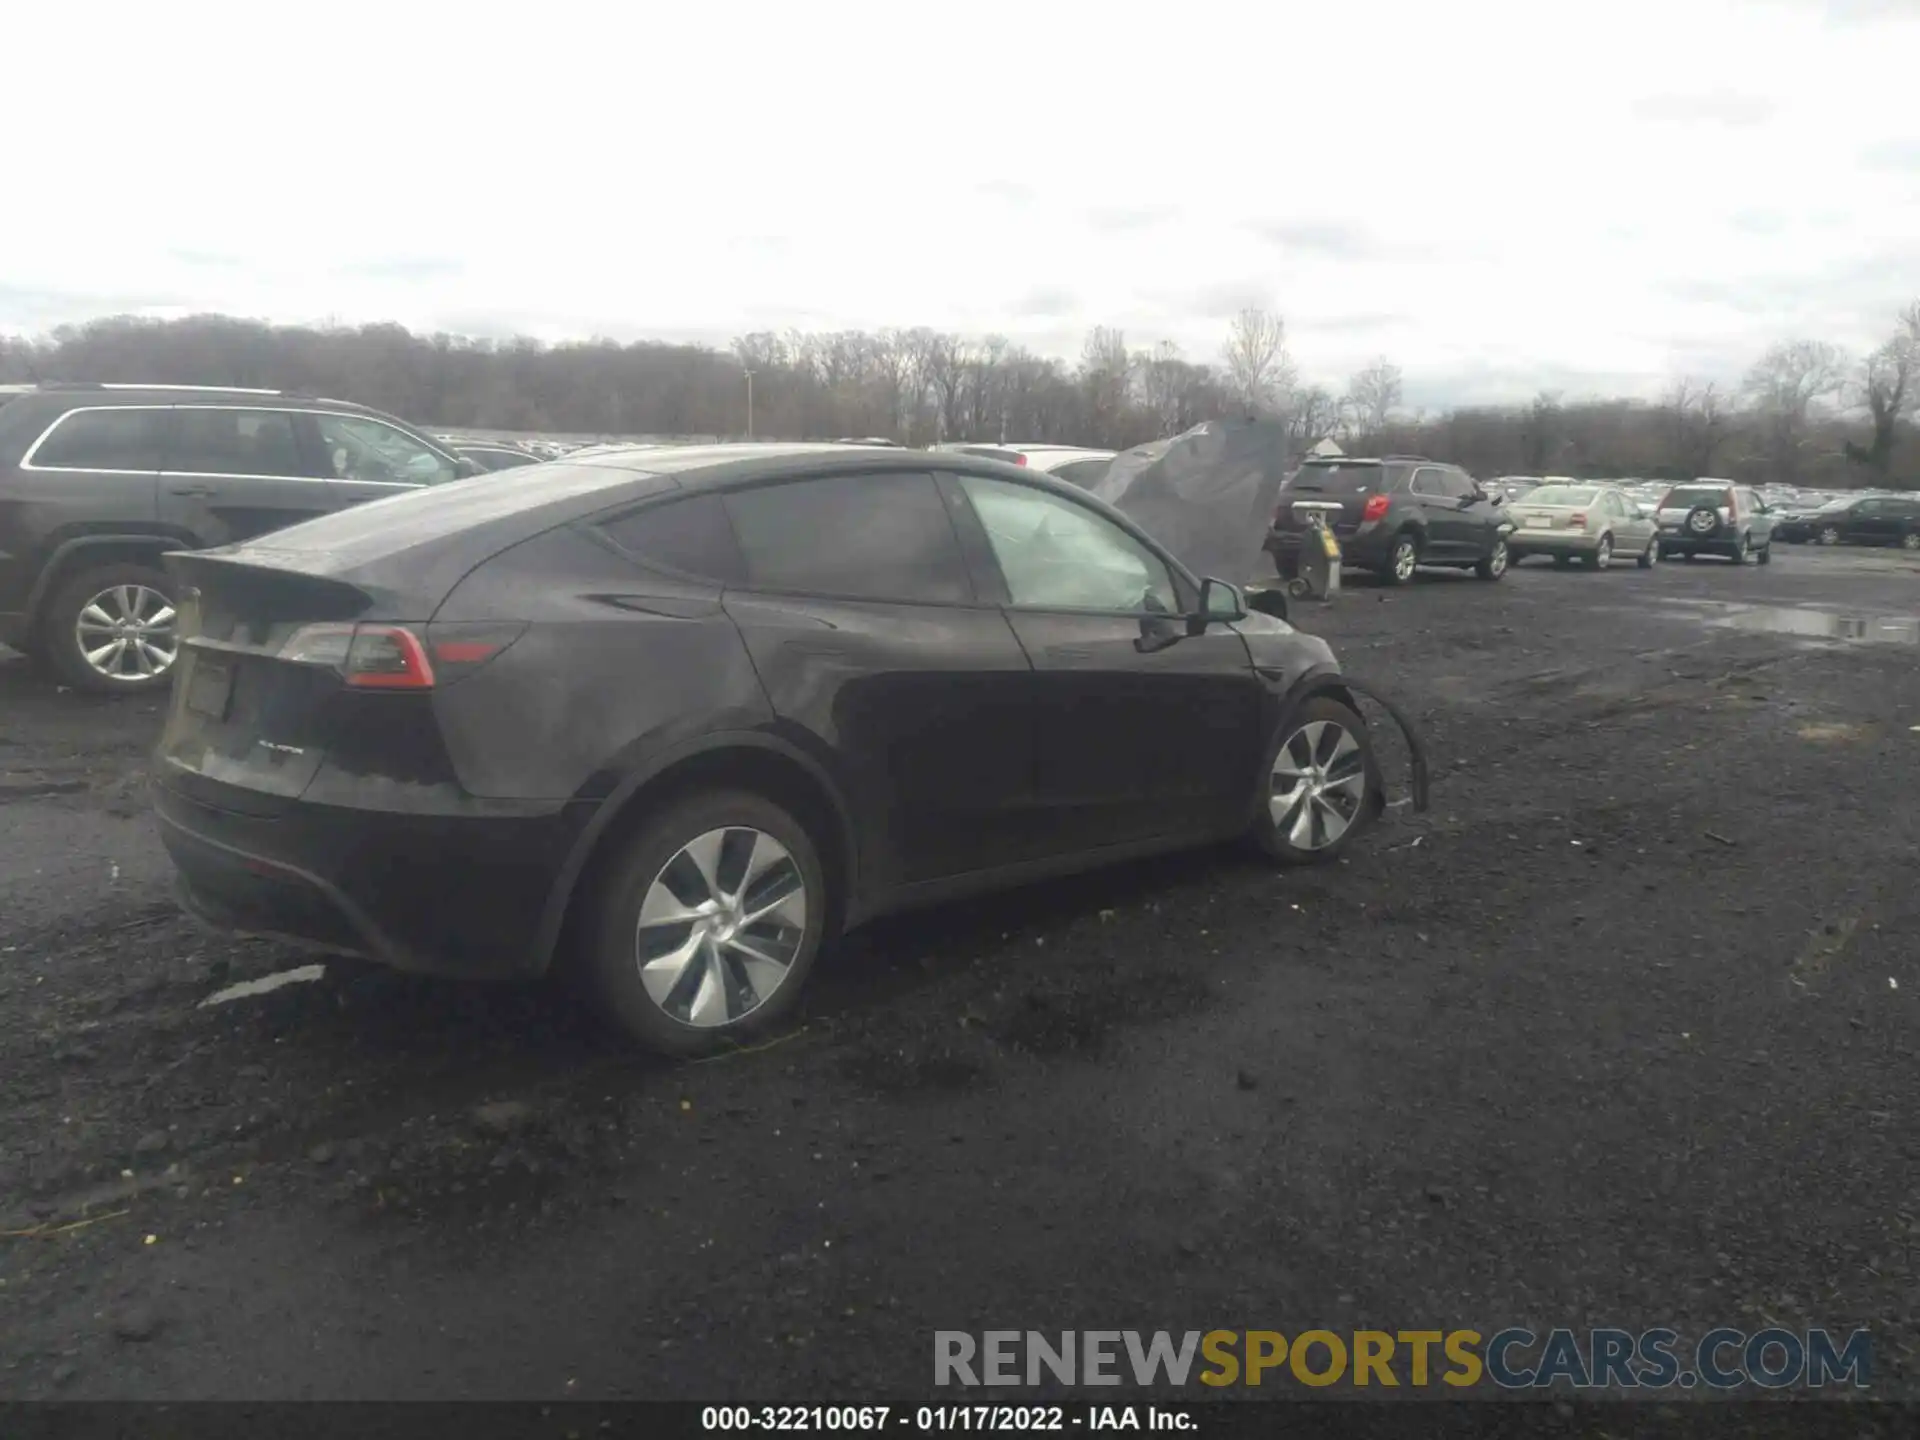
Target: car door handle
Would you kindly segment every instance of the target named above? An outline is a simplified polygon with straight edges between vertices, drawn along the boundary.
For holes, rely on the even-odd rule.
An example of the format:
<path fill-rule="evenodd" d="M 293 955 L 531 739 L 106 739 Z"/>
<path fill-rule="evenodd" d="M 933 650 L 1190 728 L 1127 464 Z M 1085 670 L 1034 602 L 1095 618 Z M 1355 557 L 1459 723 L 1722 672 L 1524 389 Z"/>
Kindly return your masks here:
<path fill-rule="evenodd" d="M 187 497 L 207 497 L 216 493 L 213 487 L 203 485 L 171 486 L 171 493 L 176 496 Z"/>

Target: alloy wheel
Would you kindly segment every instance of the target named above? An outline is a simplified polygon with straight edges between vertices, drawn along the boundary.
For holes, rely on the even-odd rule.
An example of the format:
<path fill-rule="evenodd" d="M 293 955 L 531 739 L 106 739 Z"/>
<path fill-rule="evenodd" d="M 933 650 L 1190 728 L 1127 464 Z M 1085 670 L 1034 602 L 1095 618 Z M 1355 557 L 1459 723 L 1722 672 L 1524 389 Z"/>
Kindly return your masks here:
<path fill-rule="evenodd" d="M 1410 579 L 1415 572 L 1417 561 L 1417 554 L 1413 541 L 1404 539 L 1397 544 L 1393 554 L 1393 568 L 1396 578 L 1402 581 Z"/>
<path fill-rule="evenodd" d="M 1509 566 L 1511 558 L 1508 544 L 1503 538 L 1496 541 L 1489 559 L 1489 572 L 1496 578 L 1504 574 Z"/>
<path fill-rule="evenodd" d="M 148 681 L 170 669 L 178 656 L 177 611 L 165 594 L 144 584 L 121 584 L 100 591 L 81 607 L 75 625 L 76 642 L 89 667 L 107 680 L 122 683 Z"/>
<path fill-rule="evenodd" d="M 1908 533 L 1901 538 L 1901 548 L 1911 551 L 1920 550 L 1920 533 Z"/>
<path fill-rule="evenodd" d="M 1820 533 L 1820 541 L 1823 545 L 1832 546 L 1839 544 L 1840 536 L 1839 531 L 1834 527 L 1826 527 Z"/>
<path fill-rule="evenodd" d="M 805 940 L 810 899 L 803 874 L 790 852 L 774 837 L 751 827 L 735 826 L 707 831 L 678 850 L 653 878 L 642 903 L 636 929 L 635 958 L 645 992 L 670 1019 L 695 1028 L 710 1029 L 736 1024 L 760 1008 L 784 984 Z"/>
<path fill-rule="evenodd" d="M 1600 570 L 1607 570 L 1610 566 L 1612 555 L 1612 541 L 1604 536 L 1599 543 L 1595 553 L 1595 567 Z"/>
<path fill-rule="evenodd" d="M 1271 771 L 1269 814 L 1276 831 L 1299 850 L 1320 850 L 1337 843 L 1359 817 L 1366 795 L 1366 759 L 1358 741 L 1344 726 L 1332 721 L 1312 721 L 1298 729 L 1280 748 Z"/>

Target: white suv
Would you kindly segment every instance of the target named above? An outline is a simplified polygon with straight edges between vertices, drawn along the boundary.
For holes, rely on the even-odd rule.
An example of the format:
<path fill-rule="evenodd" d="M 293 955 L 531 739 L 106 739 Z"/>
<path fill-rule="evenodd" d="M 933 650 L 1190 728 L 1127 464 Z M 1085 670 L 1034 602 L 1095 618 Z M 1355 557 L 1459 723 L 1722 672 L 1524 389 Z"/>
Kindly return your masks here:
<path fill-rule="evenodd" d="M 1672 487 L 1658 505 L 1657 515 L 1659 558 L 1677 555 L 1688 561 L 1701 554 L 1718 555 L 1744 565 L 1750 556 L 1762 564 L 1769 563 L 1775 512 L 1749 487 L 1723 480 L 1704 478 Z"/>

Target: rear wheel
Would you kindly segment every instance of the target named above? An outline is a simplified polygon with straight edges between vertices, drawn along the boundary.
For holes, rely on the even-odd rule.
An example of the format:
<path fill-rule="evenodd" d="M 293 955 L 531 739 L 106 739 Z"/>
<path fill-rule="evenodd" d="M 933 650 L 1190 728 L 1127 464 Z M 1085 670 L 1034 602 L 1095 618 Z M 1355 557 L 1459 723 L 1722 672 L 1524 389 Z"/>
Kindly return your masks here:
<path fill-rule="evenodd" d="M 1652 568 L 1661 557 L 1660 551 L 1656 541 L 1650 539 L 1643 553 L 1639 556 L 1637 561 L 1639 568 L 1645 569 Z"/>
<path fill-rule="evenodd" d="M 1512 559 L 1507 542 L 1504 538 L 1496 538 L 1493 546 L 1487 557 L 1477 563 L 1474 568 L 1477 576 L 1483 580 L 1498 581 L 1510 567 Z"/>
<path fill-rule="evenodd" d="M 1290 864 L 1320 863 L 1336 858 L 1364 828 L 1377 807 L 1382 784 L 1364 723 L 1352 709 L 1324 695 L 1310 700 L 1288 719 L 1269 754 L 1262 805 L 1251 832 L 1252 839 L 1268 857 Z"/>
<path fill-rule="evenodd" d="M 1750 542 L 1748 534 L 1742 533 L 1738 538 L 1729 557 L 1734 564 L 1744 566 L 1748 561 L 1750 553 Z"/>
<path fill-rule="evenodd" d="M 1836 546 L 1840 543 L 1841 537 L 1839 530 L 1833 526 L 1826 526 L 1819 531 L 1819 542 L 1824 546 Z"/>
<path fill-rule="evenodd" d="M 1764 565 L 1770 564 L 1771 554 L 1771 540 L 1765 545 L 1761 546 L 1756 553 L 1757 564 Z"/>
<path fill-rule="evenodd" d="M 1382 579 L 1387 585 L 1404 585 L 1413 578 L 1418 563 L 1419 549 L 1417 539 L 1411 533 L 1403 533 L 1395 537 L 1387 559 L 1379 572 Z"/>
<path fill-rule="evenodd" d="M 60 678 L 76 688 L 104 695 L 153 691 L 168 684 L 178 651 L 177 617 L 174 581 L 157 567 L 135 563 L 118 563 L 80 572 L 63 583 L 52 596 L 41 621 L 39 640 L 47 661 Z"/>
<path fill-rule="evenodd" d="M 630 1036 L 667 1055 L 692 1056 L 750 1042 L 779 1026 L 793 1012 L 822 942 L 829 897 L 817 847 L 801 823 L 773 802 L 750 792 L 714 792 L 685 799 L 645 822 L 611 861 L 598 888 L 584 962 L 593 991 L 608 1017 Z"/>
<path fill-rule="evenodd" d="M 1589 568 L 1598 571 L 1610 568 L 1612 557 L 1612 536 L 1603 534 L 1594 552 L 1586 559 Z"/>
<path fill-rule="evenodd" d="M 1920 551 L 1920 532 L 1909 532 L 1901 537 L 1900 545 L 1903 549 L 1909 551 Z"/>

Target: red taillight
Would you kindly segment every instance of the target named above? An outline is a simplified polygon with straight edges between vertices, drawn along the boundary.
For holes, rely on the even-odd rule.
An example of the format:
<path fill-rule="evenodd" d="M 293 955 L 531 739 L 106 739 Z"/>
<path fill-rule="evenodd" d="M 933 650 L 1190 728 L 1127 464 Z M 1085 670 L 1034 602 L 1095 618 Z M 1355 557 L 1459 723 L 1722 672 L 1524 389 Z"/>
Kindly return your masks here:
<path fill-rule="evenodd" d="M 1587 517 L 1585 513 L 1575 512 L 1568 517 L 1568 525 L 1573 528 L 1585 528 L 1587 524 Z"/>
<path fill-rule="evenodd" d="M 1388 510 L 1390 501 L 1387 495 L 1373 495 L 1366 500 L 1362 513 L 1362 520 L 1367 523 L 1376 522 L 1384 518 Z"/>
<path fill-rule="evenodd" d="M 1012 461 L 1014 465 L 1023 467 L 1028 465 L 1028 458 L 1026 454 L 1022 453 L 1016 453 Z"/>
<path fill-rule="evenodd" d="M 303 627 L 280 650 L 280 659 L 335 668 L 349 686 L 359 688 L 420 690 L 434 686 L 434 672 L 420 639 L 404 626 L 367 624 L 326 624 Z"/>
<path fill-rule="evenodd" d="M 427 626 L 424 643 L 414 626 L 386 624 L 317 624 L 300 628 L 280 650 L 279 659 L 335 669 L 352 688 L 421 690 L 451 683 L 467 673 L 488 663 L 515 642 L 527 627 L 523 622 L 440 622 Z"/>

